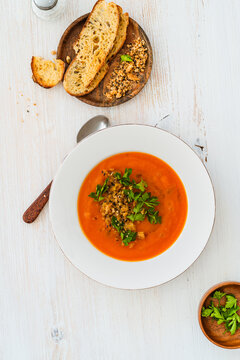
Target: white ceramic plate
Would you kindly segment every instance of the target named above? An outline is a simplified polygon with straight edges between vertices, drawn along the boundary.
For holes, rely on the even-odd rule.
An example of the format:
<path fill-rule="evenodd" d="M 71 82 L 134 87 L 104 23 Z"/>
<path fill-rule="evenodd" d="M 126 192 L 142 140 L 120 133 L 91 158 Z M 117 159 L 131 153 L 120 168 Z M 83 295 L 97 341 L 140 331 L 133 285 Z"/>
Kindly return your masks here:
<path fill-rule="evenodd" d="M 212 231 L 215 215 L 215 199 L 212 184 L 206 169 L 197 155 L 181 140 L 165 131 L 150 126 L 136 125 L 120 125 L 103 130 L 84 139 L 66 158 L 57 173 L 52 185 L 50 197 L 50 215 L 54 233 L 61 248 L 68 259 L 80 270 L 94 280 L 110 286 L 126 289 L 139 289 L 151 287 L 162 284 L 174 278 L 186 270 L 197 258 L 204 248 Z M 188 213 L 185 227 L 177 240 L 168 250 L 156 257 L 145 261 L 133 262 L 120 261 L 109 257 L 96 249 L 88 240 L 83 233 L 78 221 L 77 206 L 77 201 L 79 190 L 84 179 L 91 169 L 105 158 L 115 154 L 129 151 L 137 151 L 152 154 L 167 162 L 176 172 L 184 184 L 188 200 Z"/>

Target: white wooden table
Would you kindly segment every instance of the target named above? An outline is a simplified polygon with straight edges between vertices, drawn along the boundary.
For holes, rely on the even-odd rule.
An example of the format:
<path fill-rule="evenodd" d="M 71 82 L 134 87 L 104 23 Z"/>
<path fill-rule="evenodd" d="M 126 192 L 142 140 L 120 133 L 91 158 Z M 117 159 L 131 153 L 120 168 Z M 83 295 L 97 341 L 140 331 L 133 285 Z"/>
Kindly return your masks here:
<path fill-rule="evenodd" d="M 43 22 L 32 13 L 30 1 L 18 0 L 1 1 L 1 47 L 0 65 L 1 73 L 0 190 L 1 194 L 0 231 L 1 258 L 0 265 L 0 360 L 7 360 L 99 360 L 156 360 L 190 359 L 201 360 L 231 360 L 240 359 L 240 350 L 227 351 L 211 344 L 202 334 L 197 321 L 197 310 L 200 297 L 211 285 L 224 280 L 240 280 L 239 260 L 240 248 L 240 154 L 239 145 L 240 125 L 239 112 L 240 98 L 240 0 L 118 0 L 119 4 L 143 26 L 153 46 L 154 64 L 150 80 L 142 92 L 134 99 L 116 108 L 102 109 L 89 106 L 66 94 L 61 85 L 49 90 L 42 89 L 31 80 L 30 61 L 32 54 L 52 58 L 51 51 L 56 49 L 60 37 L 65 28 L 77 17 L 89 11 L 95 0 L 68 0 L 65 14 L 55 22 Z M 59 249 L 51 228 L 47 206 L 35 223 L 28 225 L 23 223 L 22 214 L 25 209 L 53 177 L 65 154 L 74 147 L 77 131 L 89 118 L 98 114 L 107 115 L 112 124 L 133 122 L 154 124 L 175 134 L 188 143 L 199 154 L 209 171 L 215 187 L 217 202 L 217 210 L 215 227 L 207 246 L 197 261 L 183 274 L 173 281 L 155 288 L 141 291 L 124 291 L 105 287 L 88 278 L 70 264 Z"/>

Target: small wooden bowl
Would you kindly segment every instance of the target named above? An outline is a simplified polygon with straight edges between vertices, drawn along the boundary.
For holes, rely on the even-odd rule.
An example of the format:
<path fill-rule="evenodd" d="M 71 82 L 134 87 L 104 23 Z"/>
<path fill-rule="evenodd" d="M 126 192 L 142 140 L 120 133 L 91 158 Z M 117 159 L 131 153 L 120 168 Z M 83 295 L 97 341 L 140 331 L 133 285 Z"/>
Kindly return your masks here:
<path fill-rule="evenodd" d="M 237 299 L 240 305 L 240 282 L 234 282 L 226 281 L 228 282 L 223 282 L 216 285 L 210 288 L 204 295 L 201 300 L 198 311 L 198 318 L 200 326 L 202 331 L 209 341 L 218 346 L 223 348 L 230 349 L 235 349 L 240 348 L 240 330 L 239 328 L 233 336 L 228 332 L 224 334 L 225 328 L 224 324 L 216 324 L 218 322 L 209 317 L 204 319 L 201 315 L 201 310 L 203 306 L 207 307 L 210 303 L 211 296 L 215 290 L 220 290 L 221 292 L 233 294 Z"/>
<path fill-rule="evenodd" d="M 123 47 L 115 58 L 111 61 L 109 70 L 107 74 L 95 90 L 88 94 L 80 97 L 75 97 L 78 99 L 92 106 L 105 107 L 109 107 L 119 105 L 133 98 L 143 89 L 149 78 L 152 69 L 153 57 L 152 48 L 149 40 L 143 29 L 131 18 L 129 18 L 129 23 L 127 31 L 127 37 Z M 145 70 L 141 77 L 140 81 L 124 96 L 118 99 L 114 98 L 110 100 L 104 95 L 107 83 L 110 76 L 117 64 L 119 55 L 127 53 L 127 45 L 139 37 L 144 40 L 148 51 L 148 57 Z M 72 23 L 68 27 L 64 32 L 60 40 L 57 51 L 57 58 L 65 62 L 66 70 L 69 64 L 66 61 L 66 57 L 69 56 L 71 60 L 75 57 L 75 53 L 73 49 L 73 44 L 77 39 L 82 28 L 89 14 L 85 14 L 77 19 Z"/>

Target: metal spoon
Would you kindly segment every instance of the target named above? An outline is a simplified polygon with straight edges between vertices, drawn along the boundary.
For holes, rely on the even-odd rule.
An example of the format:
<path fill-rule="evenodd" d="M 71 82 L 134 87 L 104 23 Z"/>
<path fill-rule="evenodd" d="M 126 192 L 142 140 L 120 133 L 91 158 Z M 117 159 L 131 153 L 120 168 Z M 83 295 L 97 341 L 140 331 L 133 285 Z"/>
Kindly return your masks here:
<path fill-rule="evenodd" d="M 23 214 L 23 221 L 27 223 L 32 223 L 37 218 L 44 207 L 48 201 L 49 198 L 52 181 L 48 184 L 48 185 L 38 197 Z M 108 127 L 109 126 L 109 122 L 108 118 L 102 115 L 99 115 L 92 118 L 83 125 L 80 129 L 77 135 L 77 143 L 79 143 L 82 139 L 91 134 L 98 131 Z"/>

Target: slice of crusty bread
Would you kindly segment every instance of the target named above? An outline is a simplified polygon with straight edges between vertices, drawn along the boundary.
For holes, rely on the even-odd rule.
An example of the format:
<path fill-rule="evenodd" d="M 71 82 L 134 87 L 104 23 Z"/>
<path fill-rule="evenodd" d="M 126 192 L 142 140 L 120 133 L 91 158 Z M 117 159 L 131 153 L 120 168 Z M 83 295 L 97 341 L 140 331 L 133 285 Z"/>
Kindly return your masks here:
<path fill-rule="evenodd" d="M 112 49 L 109 54 L 107 58 L 107 61 L 112 59 L 119 51 L 122 47 L 126 39 L 127 33 L 127 29 L 129 22 L 129 17 L 128 13 L 122 13 L 122 9 L 121 7 L 117 5 L 120 17 L 119 26 L 116 38 Z"/>
<path fill-rule="evenodd" d="M 106 3 L 105 0 L 98 0 L 88 18 L 80 34 L 79 38 L 74 47 L 76 52 L 76 46 L 79 50 L 78 53 L 69 66 L 65 74 L 63 84 L 66 91 L 72 95 L 78 96 L 92 81 L 99 70 L 105 62 L 107 57 L 113 46 L 119 26 L 119 12 L 116 4 L 112 3 Z"/>
<path fill-rule="evenodd" d="M 118 30 L 114 44 L 112 49 L 108 55 L 105 63 L 98 72 L 90 84 L 86 87 L 82 89 L 78 96 L 82 96 L 87 94 L 91 92 L 96 88 L 107 73 L 109 68 L 108 61 L 110 61 L 119 51 L 122 47 L 126 39 L 127 33 L 127 29 L 129 22 L 129 17 L 128 13 L 123 14 L 122 12 L 122 8 L 121 7 L 117 5 L 120 17 L 119 25 Z M 78 46 L 75 46 L 75 49 L 78 50 Z"/>
<path fill-rule="evenodd" d="M 55 63 L 49 60 L 46 60 L 41 57 L 32 56 L 31 66 L 33 75 L 33 80 L 41 86 L 45 88 L 49 88 L 53 87 L 58 84 L 58 82 L 62 80 L 64 72 L 65 67 L 65 63 L 61 60 L 59 59 L 53 60 L 56 62 Z"/>

